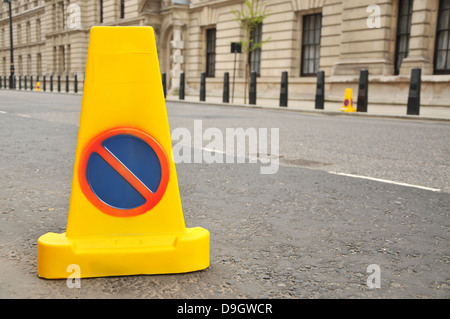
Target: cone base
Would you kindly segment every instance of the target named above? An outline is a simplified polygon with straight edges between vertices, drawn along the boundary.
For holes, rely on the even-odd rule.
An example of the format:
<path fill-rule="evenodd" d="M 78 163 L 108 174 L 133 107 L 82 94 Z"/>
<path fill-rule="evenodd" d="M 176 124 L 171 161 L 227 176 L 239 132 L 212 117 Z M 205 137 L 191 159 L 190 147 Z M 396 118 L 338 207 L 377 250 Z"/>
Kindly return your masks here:
<path fill-rule="evenodd" d="M 355 108 L 351 107 L 344 107 L 340 109 L 340 112 L 351 113 L 358 111 Z"/>
<path fill-rule="evenodd" d="M 208 230 L 198 227 L 186 229 L 184 233 L 157 235 L 120 235 L 94 238 L 90 237 L 69 238 L 64 234 L 48 233 L 40 237 L 38 241 L 38 277 L 50 279 L 66 279 L 73 274 L 73 268 L 68 269 L 68 265 L 78 265 L 80 272 L 78 278 L 117 276 L 163 274 L 192 272 L 209 268 L 209 247 L 210 235 Z"/>

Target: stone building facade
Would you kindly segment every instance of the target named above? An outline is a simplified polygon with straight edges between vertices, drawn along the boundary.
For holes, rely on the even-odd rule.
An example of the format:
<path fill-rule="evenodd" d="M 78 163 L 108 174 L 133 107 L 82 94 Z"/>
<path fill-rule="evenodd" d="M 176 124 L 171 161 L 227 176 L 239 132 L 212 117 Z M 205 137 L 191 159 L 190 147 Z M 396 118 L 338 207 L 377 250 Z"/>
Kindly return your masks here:
<path fill-rule="evenodd" d="M 281 72 L 289 72 L 289 99 L 300 103 L 314 99 L 317 70 L 324 70 L 326 77 L 326 100 L 341 100 L 346 87 L 357 89 L 360 69 L 368 69 L 370 76 L 369 102 L 373 103 L 406 104 L 411 70 L 416 67 L 422 68 L 422 104 L 432 106 L 450 106 L 450 0 L 264 0 L 263 4 L 269 14 L 253 37 L 270 40 L 251 56 L 252 69 L 258 73 L 258 96 L 276 100 L 279 95 Z M 169 89 L 176 92 L 181 72 L 185 72 L 188 92 L 198 95 L 201 72 L 207 72 L 208 96 L 221 97 L 224 73 L 228 71 L 236 83 L 236 96 L 241 98 L 243 94 L 246 57 L 242 54 L 231 54 L 230 43 L 240 41 L 244 34 L 230 9 L 241 10 L 244 0 L 12 0 L 14 55 L 16 75 L 21 76 L 66 75 L 71 79 L 78 73 L 81 88 L 85 66 L 90 27 L 97 25 L 114 26 L 152 26 L 155 30 L 161 69 L 167 76 Z M 8 5 L 4 2 L 0 11 L 0 76 L 9 75 L 9 22 Z"/>

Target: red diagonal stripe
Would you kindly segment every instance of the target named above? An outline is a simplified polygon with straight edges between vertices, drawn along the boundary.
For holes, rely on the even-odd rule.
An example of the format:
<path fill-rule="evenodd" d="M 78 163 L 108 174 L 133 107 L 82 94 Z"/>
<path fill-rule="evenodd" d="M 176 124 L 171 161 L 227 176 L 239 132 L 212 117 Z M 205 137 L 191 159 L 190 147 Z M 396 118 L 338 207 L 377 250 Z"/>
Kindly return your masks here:
<path fill-rule="evenodd" d="M 135 175 L 114 156 L 107 150 L 101 145 L 98 145 L 93 151 L 97 153 L 115 170 L 137 191 L 148 201 L 152 198 L 153 194 Z"/>

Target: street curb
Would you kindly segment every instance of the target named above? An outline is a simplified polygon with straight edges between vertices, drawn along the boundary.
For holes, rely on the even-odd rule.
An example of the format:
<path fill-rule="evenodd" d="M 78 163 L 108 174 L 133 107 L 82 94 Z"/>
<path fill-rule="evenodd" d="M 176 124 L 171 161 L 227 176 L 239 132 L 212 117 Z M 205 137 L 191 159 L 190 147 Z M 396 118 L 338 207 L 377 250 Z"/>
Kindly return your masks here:
<path fill-rule="evenodd" d="M 299 113 L 320 115 L 339 116 L 347 116 L 372 118 L 393 119 L 409 120 L 424 121 L 433 121 L 450 122 L 450 118 L 427 117 L 411 115 L 388 115 L 378 114 L 362 113 L 358 112 L 350 113 L 331 111 L 321 110 L 312 110 L 290 109 L 287 107 L 261 106 L 259 105 L 235 104 L 228 103 L 210 102 L 194 101 L 178 100 L 166 99 L 166 102 L 185 103 L 202 105 L 206 105 L 226 107 L 248 108 L 253 109 L 260 109 L 280 111 L 295 112 Z"/>

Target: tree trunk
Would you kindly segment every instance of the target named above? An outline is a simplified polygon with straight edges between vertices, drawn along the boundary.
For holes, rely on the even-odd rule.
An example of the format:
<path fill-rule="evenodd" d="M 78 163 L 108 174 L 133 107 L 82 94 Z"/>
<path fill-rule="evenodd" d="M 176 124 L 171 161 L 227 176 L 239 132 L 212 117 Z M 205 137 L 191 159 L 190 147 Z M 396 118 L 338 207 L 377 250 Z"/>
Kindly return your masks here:
<path fill-rule="evenodd" d="M 247 104 L 247 88 L 249 87 L 248 83 L 250 76 L 250 64 L 251 54 L 249 53 L 248 52 L 247 59 L 245 73 L 245 79 L 244 96 L 244 104 Z"/>
<path fill-rule="evenodd" d="M 245 78 L 244 95 L 244 104 L 247 104 L 247 90 L 248 86 L 249 72 L 249 65 L 247 62 L 246 67 L 245 74 Z"/>

